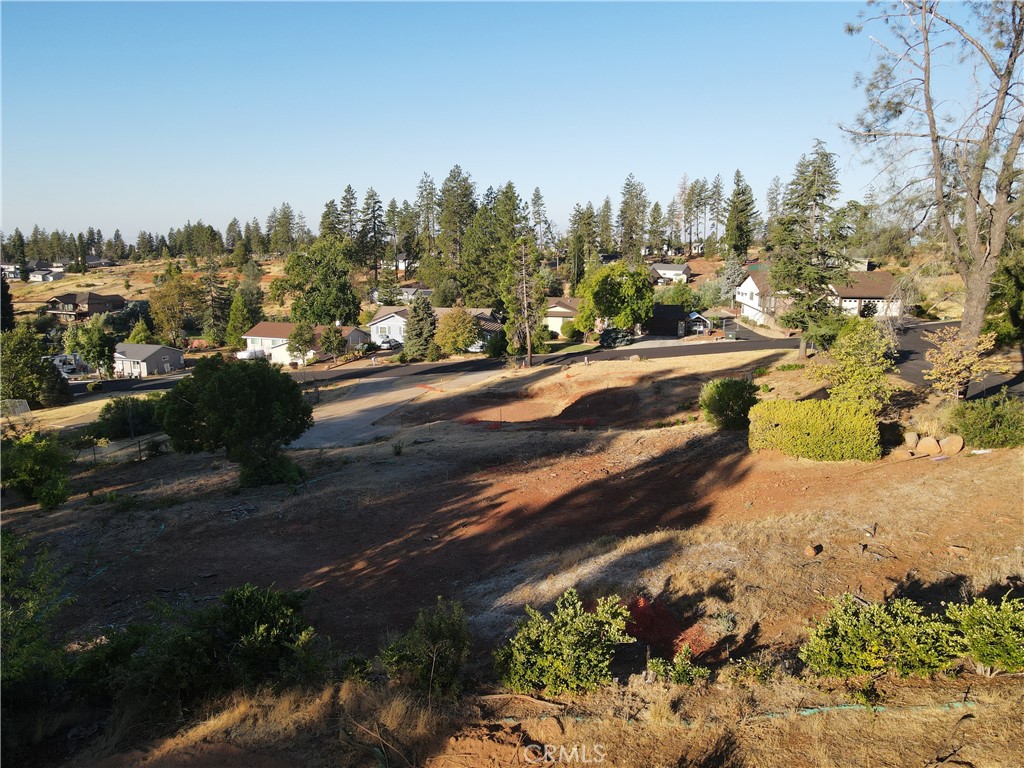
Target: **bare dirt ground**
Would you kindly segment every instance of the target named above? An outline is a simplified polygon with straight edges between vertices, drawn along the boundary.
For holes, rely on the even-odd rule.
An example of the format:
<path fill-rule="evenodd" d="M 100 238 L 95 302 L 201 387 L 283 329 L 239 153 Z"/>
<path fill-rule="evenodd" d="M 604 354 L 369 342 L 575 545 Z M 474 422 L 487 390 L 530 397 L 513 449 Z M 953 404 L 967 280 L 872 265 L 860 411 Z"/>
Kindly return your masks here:
<path fill-rule="evenodd" d="M 708 658 L 791 657 L 811 618 L 824 612 L 824 599 L 850 590 L 871 599 L 901 593 L 931 602 L 968 593 L 1002 594 L 1019 583 L 1024 571 L 1024 450 L 965 453 L 940 461 L 891 455 L 878 462 L 821 464 L 770 454 L 749 454 L 743 433 L 712 433 L 694 406 L 701 382 L 716 375 L 743 375 L 791 361 L 792 353 L 767 352 L 633 363 L 617 362 L 506 372 L 472 391 L 457 394 L 429 391 L 393 417 L 402 430 L 388 441 L 351 448 L 295 452 L 311 478 L 292 495 L 282 489 L 237 490 L 237 468 L 218 456 L 164 456 L 130 464 L 79 466 L 73 501 L 49 514 L 9 498 L 2 524 L 47 541 L 70 571 L 68 587 L 78 600 L 61 614 L 62 629 L 83 638 L 147 614 L 146 603 L 156 597 L 178 604 L 203 604 L 230 587 L 248 582 L 311 591 L 306 615 L 341 648 L 372 653 L 385 633 L 409 627 L 417 611 L 441 595 L 464 600 L 478 643 L 472 670 L 486 682 L 492 646 L 521 615 L 524 604 L 547 605 L 572 585 L 586 596 L 644 594 L 663 601 L 711 639 Z M 693 741 L 678 736 L 703 716 L 700 694 L 650 696 L 639 709 L 652 725 L 623 725 L 629 697 L 620 691 L 616 703 L 594 704 L 588 716 L 631 732 L 622 744 L 664 743 L 658 762 L 643 762 L 641 746 L 612 765 L 681 764 Z M 870 755 L 852 762 L 813 747 L 816 726 L 794 715 L 778 720 L 756 720 L 741 734 L 714 726 L 725 740 L 719 766 L 741 753 L 758 765 L 875 765 Z M 515 729 L 482 713 L 478 725 L 446 725 L 450 739 L 430 746 L 431 765 L 497 765 L 516 737 Z M 248 750 L 270 760 L 273 744 L 231 739 L 222 732 L 152 765 L 243 765 Z M 772 371 L 756 379 L 764 397 L 807 397 L 821 389 L 799 371 Z M 964 685 L 955 690 L 911 688 L 907 705 L 933 706 L 964 696 Z M 735 707 L 752 716 L 774 706 L 729 689 L 715 707 Z M 1002 718 L 1010 700 L 1004 686 L 976 700 Z M 786 743 L 798 745 L 777 760 L 761 759 L 758 743 Z M 849 700 L 805 691 L 777 706 Z M 1008 750 L 975 759 L 978 766 L 1004 764 Z M 988 691 L 991 684 L 980 678 L 973 691 Z M 807 545 L 821 545 L 820 555 L 807 555 Z M 579 738 L 597 738 L 578 723 Z"/>

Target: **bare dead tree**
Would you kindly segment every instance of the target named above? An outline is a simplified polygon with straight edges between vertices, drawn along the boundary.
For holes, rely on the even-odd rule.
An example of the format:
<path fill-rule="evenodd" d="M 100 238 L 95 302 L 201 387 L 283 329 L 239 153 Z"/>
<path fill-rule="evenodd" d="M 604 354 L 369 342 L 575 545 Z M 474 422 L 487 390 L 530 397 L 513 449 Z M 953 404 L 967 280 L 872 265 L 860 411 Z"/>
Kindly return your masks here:
<path fill-rule="evenodd" d="M 882 35 L 870 37 L 877 51 L 877 66 L 870 78 L 859 78 L 865 88 L 868 103 L 853 126 L 842 126 L 860 144 L 885 160 L 887 170 L 901 178 L 902 194 L 916 202 L 942 232 L 950 260 L 964 281 L 966 292 L 960 335 L 966 339 L 976 339 L 981 331 L 994 273 L 1007 242 L 1007 229 L 1019 222 L 1024 205 L 1024 163 L 1020 154 L 1024 134 L 1024 83 L 1021 78 L 1021 58 L 1024 51 L 1024 0 L 959 3 L 940 8 L 940 0 L 898 0 L 894 2 L 869 2 L 869 9 L 849 31 L 856 34 L 868 26 L 882 29 Z"/>

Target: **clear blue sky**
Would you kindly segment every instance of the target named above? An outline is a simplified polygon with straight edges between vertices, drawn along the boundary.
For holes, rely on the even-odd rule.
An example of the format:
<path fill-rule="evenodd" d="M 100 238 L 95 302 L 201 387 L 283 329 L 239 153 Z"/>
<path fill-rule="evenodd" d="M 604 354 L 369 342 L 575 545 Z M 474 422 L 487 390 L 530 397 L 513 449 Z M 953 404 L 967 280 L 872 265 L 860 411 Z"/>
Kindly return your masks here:
<path fill-rule="evenodd" d="M 264 220 L 272 207 L 288 200 L 315 230 L 325 203 L 351 184 L 360 196 L 372 185 L 383 199 L 414 200 L 417 181 L 428 171 L 439 185 L 455 163 L 471 174 L 479 191 L 511 180 L 526 200 L 539 185 L 556 226 L 565 229 L 573 203 L 610 197 L 617 208 L 623 180 L 631 172 L 645 185 L 651 200 L 667 204 L 684 172 L 693 178 L 721 173 L 729 188 L 738 167 L 761 200 L 772 175 L 788 179 L 797 160 L 819 137 L 840 155 L 844 198 L 862 198 L 874 172 L 859 161 L 836 125 L 852 119 L 864 101 L 852 77 L 871 68 L 869 39 L 844 35 L 843 26 L 863 6 L 849 3 L 414 3 L 2 3 L 2 228 L 83 230 L 93 225 L 133 242 L 139 229 L 161 232 L 199 218 L 223 231 L 231 218 Z"/>

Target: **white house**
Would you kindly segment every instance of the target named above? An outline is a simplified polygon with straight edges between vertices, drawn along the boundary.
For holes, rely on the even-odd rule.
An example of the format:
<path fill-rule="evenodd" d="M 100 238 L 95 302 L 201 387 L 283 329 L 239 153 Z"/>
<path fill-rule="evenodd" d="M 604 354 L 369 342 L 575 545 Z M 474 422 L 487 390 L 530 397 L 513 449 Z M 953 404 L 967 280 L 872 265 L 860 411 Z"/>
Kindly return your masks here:
<path fill-rule="evenodd" d="M 140 378 L 185 369 L 184 358 L 181 350 L 161 345 L 149 344 L 134 344 L 122 342 L 117 344 L 115 349 L 113 371 L 115 377 L 130 378 Z"/>
<path fill-rule="evenodd" d="M 580 299 L 565 297 L 548 297 L 545 319 L 545 323 L 550 330 L 561 335 L 563 324 L 568 321 L 575 322 L 578 315 L 578 310 Z"/>
<path fill-rule="evenodd" d="M 50 282 L 64 278 L 64 274 L 63 271 L 48 270 L 37 270 L 30 273 L 29 278 L 29 282 Z"/>
<path fill-rule="evenodd" d="M 297 324 L 288 322 L 276 322 L 264 321 L 259 323 L 242 336 L 246 343 L 246 349 L 237 356 L 241 358 L 267 357 L 272 362 L 284 365 L 300 361 L 298 357 L 290 353 L 287 348 L 288 337 L 293 333 Z M 339 326 L 351 349 L 369 340 L 369 334 L 355 326 Z M 307 363 L 319 360 L 322 354 L 316 343 L 307 358 Z M 313 329 L 317 343 L 326 326 L 318 325 Z"/>
<path fill-rule="evenodd" d="M 688 264 L 655 263 L 651 265 L 650 270 L 651 278 L 655 283 L 668 284 L 675 282 L 688 282 L 692 274 L 692 270 Z"/>
<path fill-rule="evenodd" d="M 747 278 L 734 290 L 734 298 L 739 307 L 740 315 L 745 316 L 758 323 L 766 323 L 769 316 L 774 316 L 775 308 L 775 297 L 771 291 L 767 271 L 754 271 L 748 273 Z"/>
<path fill-rule="evenodd" d="M 404 343 L 405 339 L 405 330 L 411 308 L 403 306 L 381 306 L 369 324 L 371 340 L 377 344 L 388 338 Z M 481 334 L 486 337 L 500 331 L 502 326 L 490 308 L 480 308 L 466 307 L 466 311 L 476 318 L 481 330 Z M 433 307 L 434 314 L 438 318 L 451 311 L 451 308 Z"/>
<path fill-rule="evenodd" d="M 857 316 L 892 317 L 900 317 L 903 312 L 902 302 L 896 294 L 896 280 L 891 273 L 879 270 L 869 272 L 853 271 L 848 273 L 849 285 L 829 285 L 834 295 L 833 301 L 844 314 Z"/>

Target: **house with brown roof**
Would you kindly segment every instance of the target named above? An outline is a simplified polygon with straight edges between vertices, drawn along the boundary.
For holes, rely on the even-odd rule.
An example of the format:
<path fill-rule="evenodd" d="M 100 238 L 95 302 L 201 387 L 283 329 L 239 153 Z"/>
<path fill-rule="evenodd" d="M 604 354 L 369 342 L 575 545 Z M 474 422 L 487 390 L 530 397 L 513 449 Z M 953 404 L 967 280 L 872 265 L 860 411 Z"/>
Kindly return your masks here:
<path fill-rule="evenodd" d="M 891 273 L 880 270 L 873 271 L 852 271 L 848 273 L 848 283 L 828 286 L 833 294 L 833 302 L 845 314 L 863 317 L 900 317 L 903 313 L 902 301 L 897 295 L 897 281 Z"/>
<path fill-rule="evenodd" d="M 295 331 L 297 323 L 262 321 L 241 336 L 246 342 L 246 349 L 238 353 L 238 357 L 245 359 L 265 357 L 276 363 L 284 365 L 300 361 L 298 357 L 291 354 L 287 348 L 288 337 Z M 356 326 L 337 326 L 348 343 L 348 349 L 353 349 L 369 340 L 369 334 Z M 314 328 L 315 341 L 306 363 L 322 359 L 323 354 L 319 347 L 319 338 L 327 326 L 319 325 Z"/>
<path fill-rule="evenodd" d="M 879 270 L 869 271 L 851 271 L 847 273 L 847 282 L 829 285 L 830 299 L 844 314 L 865 317 L 900 317 L 903 312 L 902 302 L 896 294 L 896 280 L 891 273 Z M 789 302 L 784 293 L 776 294 L 771 290 L 768 271 L 751 270 L 733 294 L 741 314 L 759 323 L 766 323 L 785 311 Z"/>
<path fill-rule="evenodd" d="M 125 299 L 119 295 L 103 295 L 90 292 L 67 293 L 52 297 L 47 302 L 47 313 L 56 316 L 61 322 L 71 322 L 88 319 L 95 315 L 123 310 L 125 306 Z"/>
<path fill-rule="evenodd" d="M 546 325 L 552 331 L 562 336 L 562 327 L 565 322 L 575 322 L 578 314 L 580 299 L 567 297 L 548 297 L 545 318 Z"/>

